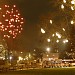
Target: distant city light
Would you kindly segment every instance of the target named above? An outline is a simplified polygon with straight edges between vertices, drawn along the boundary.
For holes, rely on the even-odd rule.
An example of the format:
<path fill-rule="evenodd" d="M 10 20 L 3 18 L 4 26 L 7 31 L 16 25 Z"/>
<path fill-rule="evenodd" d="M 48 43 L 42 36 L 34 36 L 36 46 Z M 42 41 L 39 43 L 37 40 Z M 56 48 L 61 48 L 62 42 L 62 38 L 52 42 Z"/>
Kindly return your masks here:
<path fill-rule="evenodd" d="M 45 31 L 42 27 L 41 29 L 41 33 L 43 33 L 44 35 Z"/>

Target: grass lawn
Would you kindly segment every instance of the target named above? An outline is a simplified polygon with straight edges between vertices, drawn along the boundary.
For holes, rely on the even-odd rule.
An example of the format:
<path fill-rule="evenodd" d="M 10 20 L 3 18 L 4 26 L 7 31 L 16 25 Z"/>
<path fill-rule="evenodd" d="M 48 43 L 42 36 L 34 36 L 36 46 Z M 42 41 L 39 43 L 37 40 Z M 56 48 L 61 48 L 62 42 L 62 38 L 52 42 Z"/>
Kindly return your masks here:
<path fill-rule="evenodd" d="M 75 75 L 75 68 L 55 68 L 51 69 L 38 69 L 26 70 L 16 71 L 12 71 L 8 72 L 0 73 L 0 75 Z"/>

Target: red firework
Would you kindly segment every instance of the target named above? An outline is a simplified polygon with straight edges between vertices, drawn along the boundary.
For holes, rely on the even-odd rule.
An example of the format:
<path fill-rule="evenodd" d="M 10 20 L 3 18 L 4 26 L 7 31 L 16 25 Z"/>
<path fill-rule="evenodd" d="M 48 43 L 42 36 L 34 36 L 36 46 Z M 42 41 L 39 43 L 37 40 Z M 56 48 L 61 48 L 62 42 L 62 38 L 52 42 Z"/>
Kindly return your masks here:
<path fill-rule="evenodd" d="M 21 16 L 19 12 L 16 8 L 16 5 L 14 5 L 11 7 L 8 5 L 4 5 L 4 7 L 0 8 L 0 29 L 2 33 L 5 38 L 16 38 L 16 37 L 20 32 L 21 34 L 22 29 L 23 31 L 23 26 L 24 20 Z"/>

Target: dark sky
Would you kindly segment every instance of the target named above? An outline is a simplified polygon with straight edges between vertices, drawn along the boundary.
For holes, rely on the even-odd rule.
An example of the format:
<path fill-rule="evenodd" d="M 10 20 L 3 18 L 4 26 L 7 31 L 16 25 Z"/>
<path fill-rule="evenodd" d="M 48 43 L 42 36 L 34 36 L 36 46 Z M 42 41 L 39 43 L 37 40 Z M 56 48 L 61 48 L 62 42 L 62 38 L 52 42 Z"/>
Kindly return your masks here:
<path fill-rule="evenodd" d="M 43 14 L 47 13 L 49 9 L 48 10 L 49 6 L 49 1 L 47 0 L 8 0 L 8 3 L 11 4 L 16 4 L 18 9 L 19 9 L 21 14 L 24 18 L 25 19 L 24 30 L 23 29 L 22 34 L 18 35 L 19 36 L 15 39 L 14 43 L 15 41 L 14 46 L 15 44 L 15 49 L 18 50 L 23 50 L 21 51 L 26 50 L 32 50 L 38 46 L 39 42 L 39 37 L 38 39 L 39 32 L 38 34 L 39 30 L 38 25 L 37 25 L 39 21 L 39 17 Z"/>
<path fill-rule="evenodd" d="M 21 15 L 25 18 L 26 21 L 24 26 L 24 30 L 21 35 L 20 34 L 17 38 L 16 45 L 16 50 L 32 50 L 37 47 L 39 46 L 39 40 L 41 39 L 38 38 L 39 32 L 40 30 L 38 25 L 37 24 L 39 23 L 39 19 L 41 18 L 38 18 L 42 15 L 44 15 L 50 10 L 49 7 L 49 1 L 47 0 L 15 0 L 14 2 L 20 10 L 21 11 Z"/>
<path fill-rule="evenodd" d="M 22 16 L 25 20 L 25 22 L 23 28 L 24 29 L 20 35 L 18 35 L 16 39 L 15 38 L 12 44 L 14 49 L 14 50 L 25 51 L 30 51 L 36 49 L 34 48 L 39 48 L 40 44 L 40 32 L 41 34 L 40 29 L 41 29 L 40 26 L 41 26 L 39 22 L 40 22 L 40 18 L 42 15 L 46 17 L 46 15 L 47 17 L 49 13 L 51 18 L 52 17 L 57 16 L 55 20 L 57 21 L 57 19 L 59 24 L 59 22 L 58 18 L 60 19 L 62 15 L 60 15 L 64 12 L 60 13 L 62 11 L 58 11 L 61 9 L 59 7 L 61 4 L 62 3 L 57 1 L 63 1 L 61 0 L 0 0 L 0 3 L 3 4 L 7 4 L 11 5 L 16 4 L 16 5 Z M 75 33 L 73 33 L 75 29 L 74 30 L 70 29 L 72 30 L 71 33 L 72 31 L 71 35 L 75 34 Z M 58 27 L 57 25 L 56 27 Z M 58 13 L 58 16 L 57 15 Z"/>
<path fill-rule="evenodd" d="M 51 9 L 52 11 L 51 6 L 53 5 L 53 1 L 55 0 L 0 0 L 1 3 L 4 4 L 10 4 L 8 5 L 16 4 L 18 9 L 19 9 L 21 14 L 24 18 L 25 19 L 24 30 L 22 32 L 22 34 L 21 34 L 15 39 L 14 44 L 16 50 L 31 50 L 37 47 L 38 47 L 39 43 L 39 39 L 40 40 L 38 37 L 39 33 L 40 30 L 38 25 L 40 20 L 40 16 L 43 15 L 47 14 Z"/>

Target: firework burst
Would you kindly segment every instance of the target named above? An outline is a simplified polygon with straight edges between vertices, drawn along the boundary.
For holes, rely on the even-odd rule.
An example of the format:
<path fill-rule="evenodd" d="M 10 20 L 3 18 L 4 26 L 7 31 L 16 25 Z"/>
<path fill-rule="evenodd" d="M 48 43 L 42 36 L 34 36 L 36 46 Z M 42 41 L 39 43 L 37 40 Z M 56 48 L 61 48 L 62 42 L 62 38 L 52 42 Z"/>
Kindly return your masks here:
<path fill-rule="evenodd" d="M 20 32 L 21 34 L 21 32 L 23 29 L 23 25 L 24 21 L 23 16 L 22 18 L 19 12 L 16 7 L 16 5 L 13 5 L 12 7 L 8 5 L 4 5 L 1 9 L 0 7 L 0 30 L 3 36 L 3 37 L 8 38 L 16 38 L 16 37 Z"/>

